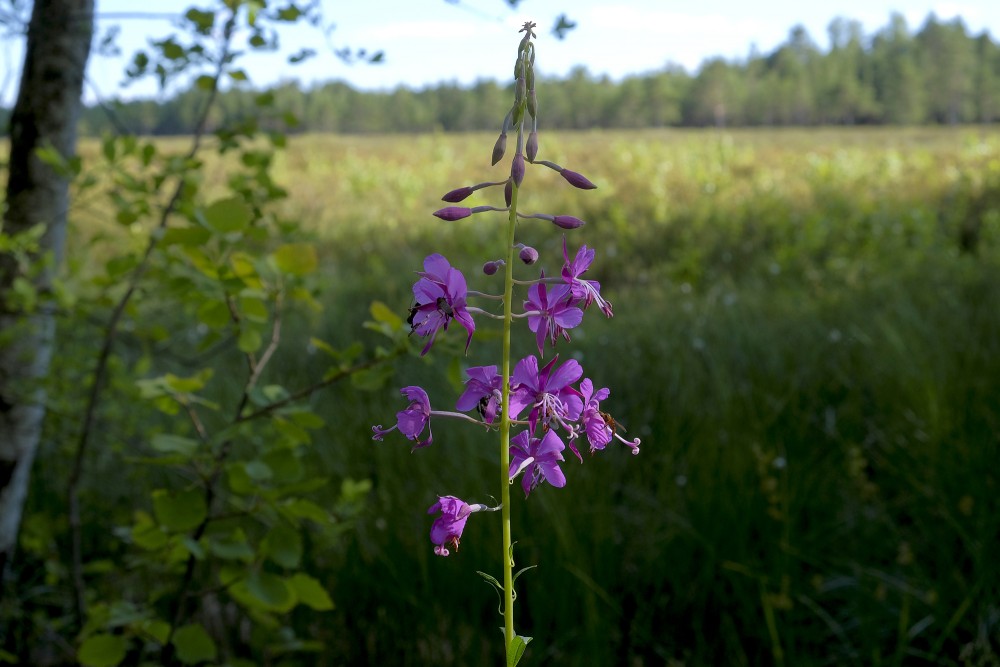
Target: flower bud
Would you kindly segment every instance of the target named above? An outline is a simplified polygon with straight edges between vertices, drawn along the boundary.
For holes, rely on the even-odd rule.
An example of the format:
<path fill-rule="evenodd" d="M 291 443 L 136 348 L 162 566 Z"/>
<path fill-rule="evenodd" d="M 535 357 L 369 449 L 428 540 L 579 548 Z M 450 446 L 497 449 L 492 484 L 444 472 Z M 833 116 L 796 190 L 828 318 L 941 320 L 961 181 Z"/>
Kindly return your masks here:
<path fill-rule="evenodd" d="M 475 190 L 473 188 L 467 186 L 450 191 L 442 197 L 442 201 L 453 203 L 457 203 L 462 201 L 472 194 Z"/>
<path fill-rule="evenodd" d="M 536 94 L 534 89 L 530 89 L 527 94 L 527 109 L 529 113 L 533 118 L 537 117 L 537 107 Z"/>
<path fill-rule="evenodd" d="M 503 157 L 505 153 L 507 136 L 506 132 L 502 130 L 495 144 L 492 156 L 492 165 L 496 165 Z"/>
<path fill-rule="evenodd" d="M 526 157 L 529 162 L 534 162 L 534 160 L 537 155 L 538 147 L 538 139 L 536 130 L 529 133 L 526 145 Z"/>
<path fill-rule="evenodd" d="M 516 186 L 520 187 L 524 177 L 525 169 L 524 157 L 521 153 L 517 153 L 512 161 L 511 170 L 511 178 Z"/>
<path fill-rule="evenodd" d="M 597 186 L 584 176 L 576 172 L 564 168 L 560 170 L 560 172 L 564 179 L 576 188 L 587 190 L 592 189 L 596 189 Z"/>
<path fill-rule="evenodd" d="M 529 246 L 523 246 L 519 253 L 519 257 L 525 264 L 530 265 L 535 263 L 539 259 L 539 254 L 537 250 Z"/>
<path fill-rule="evenodd" d="M 519 103 L 524 99 L 526 91 L 526 83 L 524 77 L 520 76 L 516 79 L 515 88 L 515 103 Z"/>
<path fill-rule="evenodd" d="M 586 223 L 582 220 L 573 216 L 562 215 L 558 216 L 554 216 L 552 222 L 559 227 L 566 229 L 573 229 L 581 227 Z"/>
<path fill-rule="evenodd" d="M 512 181 L 508 180 L 505 185 L 504 191 L 505 201 L 508 208 L 511 206 L 512 198 Z"/>
<path fill-rule="evenodd" d="M 489 261 L 484 264 L 482 270 L 485 275 L 492 275 L 496 274 L 500 267 L 505 266 L 505 261 L 501 259 L 499 260 Z"/>
<path fill-rule="evenodd" d="M 473 213 L 472 209 L 465 207 L 456 207 L 452 206 L 441 209 L 433 213 L 434 216 L 447 221 L 456 221 L 468 217 Z"/>

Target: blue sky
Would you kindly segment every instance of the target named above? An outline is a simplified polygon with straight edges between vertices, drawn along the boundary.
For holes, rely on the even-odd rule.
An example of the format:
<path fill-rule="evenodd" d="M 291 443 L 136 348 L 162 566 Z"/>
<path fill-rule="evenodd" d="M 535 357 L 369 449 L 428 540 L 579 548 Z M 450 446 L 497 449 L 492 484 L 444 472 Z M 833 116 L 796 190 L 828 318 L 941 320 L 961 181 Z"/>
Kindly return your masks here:
<path fill-rule="evenodd" d="M 315 49 L 320 55 L 296 67 L 273 54 L 254 58 L 245 65 L 254 84 L 260 86 L 291 78 L 310 83 L 338 78 L 362 89 L 387 89 L 403 83 L 414 88 L 446 80 L 467 84 L 479 78 L 509 79 L 518 26 L 527 18 L 539 23 L 537 71 L 546 75 L 564 75 L 577 64 L 614 78 L 656 70 L 672 61 L 694 71 L 706 57 L 743 58 L 754 45 L 764 53 L 782 43 L 792 26 L 801 22 L 821 48 L 827 46 L 826 27 L 836 15 L 859 20 L 868 34 L 886 25 L 893 10 L 903 14 L 914 31 L 932 11 L 942 20 L 960 16 L 973 33 L 988 30 L 995 40 L 1000 36 L 1000 3 L 996 0 L 839 0 L 835 3 L 782 0 L 707 0 L 697 3 L 666 0 L 523 0 L 515 11 L 503 0 L 369 0 L 346 2 L 323 0 L 325 22 L 336 26 L 328 38 L 334 45 L 385 51 L 386 61 L 379 65 L 347 65 L 334 56 L 322 30 L 305 26 L 286 30 L 280 35 L 286 54 L 305 47 Z M 100 20 L 99 31 L 116 24 L 122 26 L 118 42 L 123 54 L 130 55 L 153 37 L 164 37 L 174 29 L 170 19 L 114 18 Z M 87 101 L 116 95 L 126 58 L 92 57 L 88 73 Z M 6 38 L 0 46 L 0 103 L 11 104 L 22 57 L 19 39 Z M 180 13 L 194 1 L 148 0 L 140 5 L 143 12 Z M 562 42 L 547 34 L 555 17 L 564 12 L 579 24 Z M 138 11 L 136 0 L 97 0 L 99 14 Z M 125 96 L 151 95 L 156 91 L 151 85 L 129 89 Z"/>

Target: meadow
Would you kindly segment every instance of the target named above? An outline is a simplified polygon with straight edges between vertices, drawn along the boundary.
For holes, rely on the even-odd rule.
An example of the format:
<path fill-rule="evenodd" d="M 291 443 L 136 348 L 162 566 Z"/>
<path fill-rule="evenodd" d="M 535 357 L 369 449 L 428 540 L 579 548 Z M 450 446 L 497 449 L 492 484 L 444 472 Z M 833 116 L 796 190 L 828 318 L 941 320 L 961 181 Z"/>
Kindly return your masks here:
<path fill-rule="evenodd" d="M 513 508 L 519 565 L 538 564 L 519 581 L 519 627 L 537 638 L 522 665 L 998 665 L 1000 660 L 1000 136 L 995 128 L 960 128 L 605 131 L 541 134 L 544 157 L 586 173 L 599 187 L 581 196 L 545 170 L 531 170 L 522 209 L 578 215 L 589 223 L 567 237 L 598 250 L 592 273 L 615 306 L 615 318 L 588 317 L 570 349 L 600 386 L 611 386 L 614 417 L 644 442 L 638 458 L 619 447 L 580 467 L 568 461 L 566 489 L 543 488 Z M 498 663 L 496 596 L 475 572 L 499 570 L 497 521 L 469 522 L 459 555 L 440 560 L 430 550 L 426 509 L 440 493 L 488 501 L 495 492 L 492 439 L 448 423 L 435 428 L 435 451 L 412 452 L 401 440 L 372 443 L 370 428 L 400 410 L 398 387 L 418 382 L 436 395 L 457 396 L 461 368 L 496 362 L 498 338 L 479 334 L 465 357 L 454 330 L 429 358 L 404 357 L 382 388 L 368 393 L 335 387 L 311 398 L 326 425 L 314 433 L 309 459 L 334 481 L 316 492 L 319 503 L 336 503 L 342 479 L 371 481 L 338 543 L 308 552 L 337 608 L 293 618 L 301 631 L 323 642 L 326 650 L 280 664 L 480 665 Z M 319 252 L 322 318 L 303 312 L 290 321 L 272 373 L 280 381 L 308 377 L 315 362 L 307 341 L 315 335 L 343 346 L 371 335 L 363 326 L 371 301 L 381 300 L 405 319 L 412 282 L 424 256 L 440 251 L 469 276 L 471 289 L 498 290 L 477 268 L 500 255 L 502 219 L 484 216 L 448 223 L 430 217 L 444 191 L 489 178 L 491 135 L 293 136 L 273 175 L 289 192 L 280 212 L 299 222 Z M 128 244 L 128 229 L 105 221 L 99 198 L 78 199 L 69 263 L 83 272 L 101 267 L 100 238 Z M 36 525 L 55 512 L 65 445 L 50 437 L 40 456 L 30 509 Z M 86 483 L 108 505 L 128 506 L 145 471 L 106 482 L 127 457 L 113 451 L 100 456 Z M 522 224 L 525 239 L 547 257 L 561 257 L 562 234 Z M 204 192 L 223 182 L 231 165 L 209 162 Z M 64 337 L 84 346 L 81 330 L 63 324 Z M 83 144 L 85 162 L 99 153 L 96 144 Z M 519 352 L 529 354 L 534 342 L 525 335 Z"/>

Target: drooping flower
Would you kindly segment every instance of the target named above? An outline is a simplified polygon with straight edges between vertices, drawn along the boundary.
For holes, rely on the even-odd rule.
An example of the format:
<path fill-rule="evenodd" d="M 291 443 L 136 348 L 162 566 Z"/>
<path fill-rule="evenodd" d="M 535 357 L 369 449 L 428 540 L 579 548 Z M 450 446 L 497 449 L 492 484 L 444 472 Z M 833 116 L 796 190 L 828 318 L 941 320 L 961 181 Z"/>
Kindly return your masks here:
<path fill-rule="evenodd" d="M 572 305 L 571 286 L 564 284 L 557 284 L 548 289 L 543 282 L 532 284 L 528 291 L 528 299 L 523 303 L 526 311 L 536 313 L 528 317 L 529 329 L 536 333 L 536 341 L 540 356 L 544 357 L 544 343 L 547 338 L 553 347 L 560 335 L 568 341 L 570 337 L 566 330 L 578 326 L 583 320 L 583 310 Z"/>
<path fill-rule="evenodd" d="M 467 287 L 464 275 L 450 265 L 446 258 L 439 254 L 431 254 L 424 261 L 425 271 L 417 274 L 422 277 L 412 286 L 416 305 L 411 308 L 408 321 L 411 325 L 411 331 L 421 336 L 430 336 L 420 355 L 426 354 L 433 344 L 438 331 L 442 329 L 447 330 L 450 320 L 457 320 L 466 330 L 468 334 L 466 344 L 466 351 L 476 327 L 471 315 L 466 308 Z"/>
<path fill-rule="evenodd" d="M 466 382 L 466 388 L 456 404 L 456 409 L 464 412 L 476 408 L 487 424 L 493 423 L 500 409 L 501 401 L 502 376 L 498 373 L 496 364 L 490 366 L 474 367 L 467 369 L 466 374 L 470 377 Z"/>
<path fill-rule="evenodd" d="M 591 453 L 604 449 L 612 437 L 612 428 L 605 416 L 600 409 L 600 401 L 604 400 L 611 394 L 607 388 L 598 389 L 595 393 L 593 383 L 588 377 L 581 381 L 579 387 L 584 405 L 581 417 L 582 426 L 590 445 Z"/>
<path fill-rule="evenodd" d="M 583 302 L 585 308 L 595 301 L 607 317 L 612 317 L 613 313 L 611 304 L 600 295 L 600 282 L 580 278 L 589 268 L 595 257 L 595 250 L 591 249 L 584 245 L 579 248 L 574 259 L 570 260 L 565 236 L 563 242 L 563 249 L 565 262 L 562 271 L 562 276 L 565 282 L 570 286 L 574 298 Z"/>
<path fill-rule="evenodd" d="M 430 539 L 435 546 L 434 553 L 440 556 L 448 556 L 450 552 L 448 546 L 458 552 L 460 540 L 469 516 L 473 513 L 473 508 L 466 502 L 454 496 L 441 496 L 437 502 L 428 509 L 427 514 L 441 512 L 440 516 L 435 519 L 430 529 Z"/>
<path fill-rule="evenodd" d="M 618 433 L 618 429 L 625 430 L 622 426 L 616 422 L 610 414 L 601 410 L 600 403 L 610 395 L 610 391 L 605 387 L 594 392 L 593 383 L 588 377 L 580 382 L 580 391 L 585 405 L 581 417 L 582 427 L 587 436 L 590 447 L 591 454 L 599 450 L 603 450 L 613 438 L 617 439 L 632 450 L 632 455 L 637 455 L 640 450 L 641 439 L 627 440 Z"/>
<path fill-rule="evenodd" d="M 526 496 L 544 480 L 558 489 L 566 485 L 566 478 L 558 463 L 564 460 L 561 452 L 565 449 L 565 445 L 553 429 L 548 429 L 542 438 L 531 437 L 528 431 L 523 431 L 512 439 L 510 449 L 511 460 L 508 475 L 511 480 L 519 473 L 523 473 L 521 484 Z"/>
<path fill-rule="evenodd" d="M 421 448 L 432 444 L 433 438 L 429 423 L 431 414 L 431 408 L 428 395 L 420 386 L 408 386 L 401 389 L 400 393 L 412 402 L 407 408 L 397 413 L 397 424 L 385 430 L 380 425 L 372 427 L 374 440 L 381 441 L 386 434 L 394 430 L 398 430 L 409 439 L 415 442 L 413 449 Z M 426 427 L 427 433 L 427 438 L 421 441 L 420 437 Z"/>
<path fill-rule="evenodd" d="M 584 371 L 576 360 L 570 359 L 558 368 L 553 368 L 558 360 L 558 355 L 539 371 L 537 358 L 532 354 L 518 362 L 512 375 L 512 388 L 509 411 L 511 418 L 518 418 L 525 408 L 530 407 L 528 418 L 529 426 L 532 433 L 539 433 L 537 426 L 539 422 L 551 428 L 562 427 L 572 435 L 577 431 L 572 424 L 579 419 L 583 406 L 580 393 L 570 385 L 579 380 Z"/>

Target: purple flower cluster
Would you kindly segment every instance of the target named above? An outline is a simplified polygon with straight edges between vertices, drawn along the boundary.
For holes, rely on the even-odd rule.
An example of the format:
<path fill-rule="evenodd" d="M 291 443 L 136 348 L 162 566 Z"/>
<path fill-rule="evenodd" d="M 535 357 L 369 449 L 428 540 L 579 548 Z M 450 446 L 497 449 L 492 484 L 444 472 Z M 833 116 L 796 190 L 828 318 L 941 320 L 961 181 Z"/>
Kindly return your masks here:
<path fill-rule="evenodd" d="M 410 333 L 427 339 L 420 354 L 425 355 L 454 320 L 466 331 L 464 350 L 468 350 L 477 327 L 472 315 L 497 318 L 496 312 L 468 305 L 471 297 L 503 301 L 504 307 L 504 368 L 510 368 L 509 340 L 512 321 L 523 319 L 534 336 L 539 354 L 521 358 L 508 378 L 494 365 L 467 368 L 465 387 L 453 411 L 433 410 L 427 392 L 417 385 L 400 390 L 409 405 L 396 413 L 396 423 L 388 428 L 373 426 L 373 439 L 380 441 L 389 433 L 397 430 L 414 443 L 413 451 L 433 444 L 430 421 L 442 418 L 461 419 L 501 433 L 507 452 L 507 476 L 511 483 L 518 477 L 526 497 L 544 483 L 561 489 L 568 482 L 562 466 L 567 447 L 583 463 L 578 444 L 585 441 L 591 455 L 604 450 L 616 438 L 637 455 L 641 441 L 625 439 L 619 432 L 624 430 L 601 405 L 610 395 L 608 388 L 597 388 L 574 358 L 560 364 L 558 354 L 540 367 L 546 348 L 571 339 L 569 332 L 582 324 L 586 310 L 593 304 L 607 317 L 613 317 L 612 304 L 601 295 L 601 283 L 586 276 L 595 259 L 596 251 L 583 244 L 572 254 L 564 236 L 559 274 L 541 272 L 535 280 L 514 280 L 514 254 L 527 266 L 542 262 L 537 249 L 514 242 L 505 249 L 504 259 L 492 259 L 481 265 L 484 276 L 494 276 L 504 267 L 504 289 L 502 295 L 469 291 L 465 275 L 440 254 L 429 254 L 412 288 L 414 302 L 409 311 Z M 508 238 L 513 240 L 518 220 L 544 220 L 563 230 L 576 230 L 586 223 L 575 216 L 517 211 L 518 194 L 526 180 L 529 165 L 555 170 L 571 186 L 586 191 L 597 187 L 586 176 L 549 161 L 538 159 L 537 102 L 534 87 L 534 24 L 527 23 L 518 51 L 514 104 L 507 113 L 492 152 L 492 162 L 495 166 L 507 152 L 508 131 L 517 137 L 508 175 L 504 180 L 483 182 L 450 190 L 442 199 L 449 205 L 434 212 L 434 216 L 452 224 L 491 211 L 506 212 Z M 509 520 L 509 507 L 491 508 L 448 495 L 439 497 L 427 512 L 435 515 L 430 534 L 435 553 L 444 557 L 457 550 L 466 524 L 472 513 L 502 509 Z M 505 207 L 461 204 L 478 191 L 502 186 Z M 513 285 L 527 286 L 521 312 L 513 312 Z M 509 490 L 502 488 L 503 505 L 508 505 Z"/>

